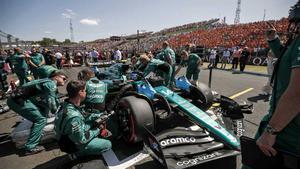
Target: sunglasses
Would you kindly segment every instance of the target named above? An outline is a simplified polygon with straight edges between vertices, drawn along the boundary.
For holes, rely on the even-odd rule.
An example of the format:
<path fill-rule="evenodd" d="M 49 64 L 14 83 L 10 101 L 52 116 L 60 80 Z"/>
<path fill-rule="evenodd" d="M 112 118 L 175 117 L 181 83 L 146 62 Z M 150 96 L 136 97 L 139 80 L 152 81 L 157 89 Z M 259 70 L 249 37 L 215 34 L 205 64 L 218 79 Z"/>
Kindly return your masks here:
<path fill-rule="evenodd" d="M 68 78 L 64 76 L 60 76 L 61 79 L 62 77 L 63 81 L 67 81 L 68 79 Z"/>

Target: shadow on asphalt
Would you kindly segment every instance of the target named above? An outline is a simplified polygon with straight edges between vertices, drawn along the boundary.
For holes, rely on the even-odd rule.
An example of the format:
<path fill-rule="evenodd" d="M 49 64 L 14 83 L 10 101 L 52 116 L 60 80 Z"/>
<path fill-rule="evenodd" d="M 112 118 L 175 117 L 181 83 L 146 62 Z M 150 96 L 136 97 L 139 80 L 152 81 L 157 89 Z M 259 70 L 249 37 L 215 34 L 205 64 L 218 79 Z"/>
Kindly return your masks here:
<path fill-rule="evenodd" d="M 17 154 L 20 158 L 21 157 L 25 156 L 25 152 L 24 149 L 18 149 L 16 148 L 14 143 L 12 142 L 10 137 L 10 133 L 1 133 L 0 136 L 0 145 L 1 149 L 0 154 L 0 158 L 3 157 L 8 156 L 13 154 Z M 55 143 L 47 143 L 49 144 L 45 144 L 41 145 L 44 146 L 45 150 L 46 151 L 50 151 L 58 148 L 57 144 Z"/>
<path fill-rule="evenodd" d="M 70 157 L 69 159 L 68 155 L 64 155 L 64 156 L 57 157 L 52 159 L 51 160 L 46 162 L 46 163 L 41 164 L 33 168 L 36 169 L 53 169 L 62 168 L 63 165 L 64 167 L 66 163 L 70 162 Z"/>
<path fill-rule="evenodd" d="M 104 161 L 101 157 L 97 156 L 89 156 L 77 158 L 73 160 L 70 159 L 68 155 L 64 155 L 64 156 L 57 157 L 35 167 L 33 168 L 36 169 L 106 169 L 108 168 L 104 166 L 106 165 Z"/>
<path fill-rule="evenodd" d="M 8 156 L 14 154 L 18 154 L 20 157 L 20 154 L 24 153 L 23 150 L 19 150 L 15 148 L 15 145 L 9 140 L 1 140 L 0 146 L 1 148 L 0 154 L 0 158 L 3 157 Z"/>
<path fill-rule="evenodd" d="M 270 95 L 266 95 L 260 94 L 259 95 L 247 98 L 247 100 L 253 102 L 257 103 L 259 100 L 263 100 L 264 102 L 268 102 L 270 97 L 268 96 Z"/>
<path fill-rule="evenodd" d="M 163 169 L 163 168 L 158 162 L 152 161 L 148 161 L 142 164 L 139 164 L 134 166 L 135 169 Z"/>

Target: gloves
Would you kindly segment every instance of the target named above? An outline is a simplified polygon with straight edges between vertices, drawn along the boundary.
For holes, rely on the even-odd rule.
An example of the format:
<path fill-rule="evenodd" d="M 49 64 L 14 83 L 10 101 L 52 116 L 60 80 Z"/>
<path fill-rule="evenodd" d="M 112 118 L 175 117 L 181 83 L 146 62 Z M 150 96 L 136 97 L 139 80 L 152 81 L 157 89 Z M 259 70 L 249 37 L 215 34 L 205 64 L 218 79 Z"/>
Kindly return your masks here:
<path fill-rule="evenodd" d="M 101 137 L 107 137 L 108 136 L 108 132 L 107 129 L 102 129 L 100 132 Z"/>

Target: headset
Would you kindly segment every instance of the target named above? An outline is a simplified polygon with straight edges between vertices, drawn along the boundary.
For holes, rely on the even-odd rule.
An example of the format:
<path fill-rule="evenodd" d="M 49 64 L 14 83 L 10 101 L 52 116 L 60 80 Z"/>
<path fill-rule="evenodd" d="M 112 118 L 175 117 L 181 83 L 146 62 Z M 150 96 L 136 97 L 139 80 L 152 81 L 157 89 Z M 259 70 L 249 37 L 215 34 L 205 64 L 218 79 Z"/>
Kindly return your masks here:
<path fill-rule="evenodd" d="M 289 14 L 288 18 L 290 22 L 299 22 L 300 20 L 300 1 L 299 1 L 293 6 L 292 6 L 289 12 Z"/>
<path fill-rule="evenodd" d="M 298 1 L 294 6 L 293 5 L 289 11 L 289 13 L 288 20 L 289 18 L 288 33 L 290 38 L 295 39 L 295 37 L 299 34 L 300 22 L 300 0 L 298 0 Z"/>

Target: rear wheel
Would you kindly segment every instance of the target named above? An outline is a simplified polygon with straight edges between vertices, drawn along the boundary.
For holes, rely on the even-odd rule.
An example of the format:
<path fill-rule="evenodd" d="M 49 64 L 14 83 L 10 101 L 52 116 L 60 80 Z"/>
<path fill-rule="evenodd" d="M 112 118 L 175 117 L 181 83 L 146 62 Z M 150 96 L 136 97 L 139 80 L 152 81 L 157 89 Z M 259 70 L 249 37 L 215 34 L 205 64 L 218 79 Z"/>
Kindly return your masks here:
<path fill-rule="evenodd" d="M 119 119 L 120 127 L 122 135 L 125 140 L 126 141 L 130 143 L 135 143 L 141 141 L 145 132 L 144 127 L 146 127 L 149 131 L 153 131 L 154 129 L 154 115 L 152 109 L 150 105 L 146 100 L 132 96 L 126 96 L 128 97 L 123 97 L 119 102 L 117 108 L 117 114 Z"/>

